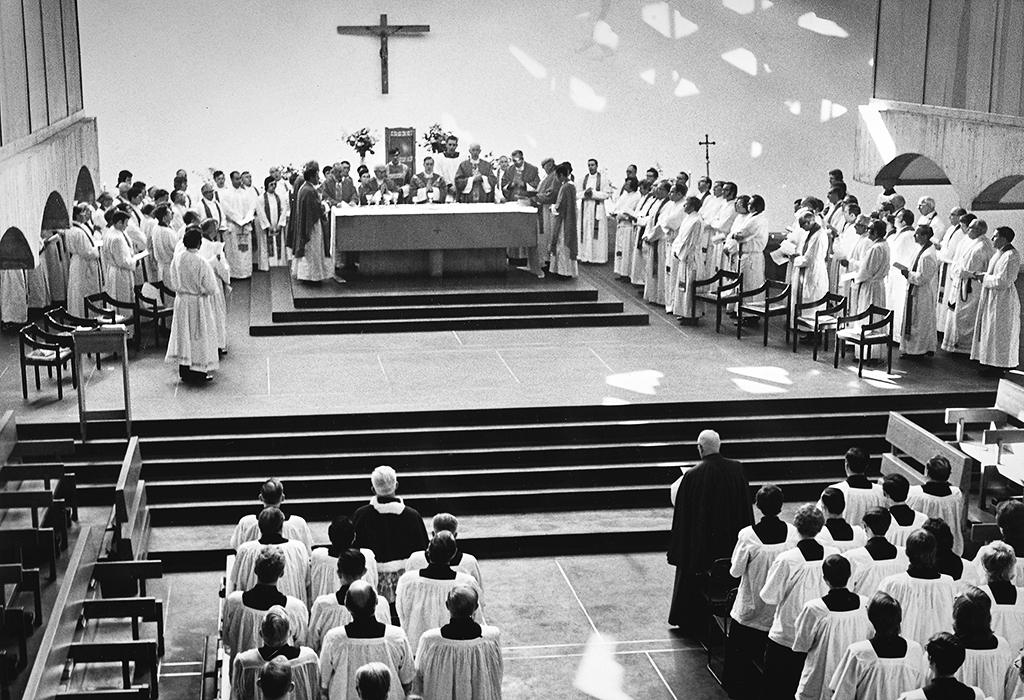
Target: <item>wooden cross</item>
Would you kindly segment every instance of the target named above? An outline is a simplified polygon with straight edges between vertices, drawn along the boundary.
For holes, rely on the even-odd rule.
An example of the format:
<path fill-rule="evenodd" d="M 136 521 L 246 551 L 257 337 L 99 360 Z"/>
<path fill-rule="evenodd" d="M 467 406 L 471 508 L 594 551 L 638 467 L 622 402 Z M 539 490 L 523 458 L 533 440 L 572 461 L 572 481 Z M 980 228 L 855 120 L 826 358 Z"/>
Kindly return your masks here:
<path fill-rule="evenodd" d="M 710 157 L 709 159 L 710 146 L 716 145 L 716 142 L 708 140 L 710 135 L 706 134 L 703 141 L 699 142 L 698 145 L 705 147 L 706 175 L 710 180 Z"/>
<path fill-rule="evenodd" d="M 388 37 L 401 32 L 409 34 L 430 32 L 430 25 L 388 25 L 387 14 L 380 14 L 380 25 L 349 25 L 336 27 L 339 35 L 357 35 L 361 34 L 376 35 L 380 37 L 381 83 L 382 94 L 389 94 L 388 65 Z"/>

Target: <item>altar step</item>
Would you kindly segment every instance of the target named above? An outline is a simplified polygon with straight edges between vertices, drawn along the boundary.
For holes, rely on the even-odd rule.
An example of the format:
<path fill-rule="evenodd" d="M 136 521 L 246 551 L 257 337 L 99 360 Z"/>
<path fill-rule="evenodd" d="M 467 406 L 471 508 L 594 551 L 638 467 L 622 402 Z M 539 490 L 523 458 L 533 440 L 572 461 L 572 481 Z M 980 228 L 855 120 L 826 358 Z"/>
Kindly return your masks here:
<path fill-rule="evenodd" d="M 329 279 L 319 288 L 309 288 L 293 283 L 284 269 L 276 269 L 267 274 L 254 276 L 250 286 L 250 335 L 256 336 L 404 332 L 647 325 L 650 317 L 642 313 L 626 313 L 622 301 L 600 299 L 597 290 L 577 281 L 540 280 L 518 269 L 496 279 L 458 279 L 439 281 L 404 281 L 380 282 L 361 280 L 350 285 L 338 285 Z"/>

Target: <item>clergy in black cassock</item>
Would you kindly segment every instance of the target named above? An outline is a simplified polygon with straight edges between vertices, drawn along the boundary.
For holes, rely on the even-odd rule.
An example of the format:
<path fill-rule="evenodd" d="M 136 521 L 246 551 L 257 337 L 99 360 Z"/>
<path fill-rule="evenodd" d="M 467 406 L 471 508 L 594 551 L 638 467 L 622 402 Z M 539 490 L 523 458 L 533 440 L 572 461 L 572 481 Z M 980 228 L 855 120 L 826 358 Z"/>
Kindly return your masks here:
<path fill-rule="evenodd" d="M 669 623 L 691 633 L 702 629 L 706 614 L 700 595 L 698 576 L 709 570 L 716 559 L 730 558 L 739 530 L 753 523 L 752 505 L 749 487 L 740 462 L 722 457 L 720 453 L 720 438 L 716 432 L 707 429 L 698 436 L 698 449 L 702 461 L 683 475 L 676 495 L 673 520 L 667 557 L 669 564 L 677 567 Z"/>

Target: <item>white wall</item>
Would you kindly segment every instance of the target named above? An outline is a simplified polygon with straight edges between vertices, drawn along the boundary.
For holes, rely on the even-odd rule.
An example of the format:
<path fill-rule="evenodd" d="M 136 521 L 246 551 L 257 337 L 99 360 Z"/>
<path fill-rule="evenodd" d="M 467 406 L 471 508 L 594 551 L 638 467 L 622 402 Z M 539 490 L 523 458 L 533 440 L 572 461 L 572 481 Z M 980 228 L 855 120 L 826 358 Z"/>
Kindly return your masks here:
<path fill-rule="evenodd" d="M 147 182 L 168 185 L 175 169 L 251 169 L 261 180 L 269 164 L 355 157 L 339 135 L 356 127 L 414 126 L 421 132 L 436 120 L 497 154 L 520 146 L 534 163 L 547 155 L 572 161 L 582 170 L 587 156 L 596 156 L 619 183 L 626 163 L 703 172 L 703 150 L 696 144 L 706 131 L 719 143 L 712 151 L 712 177 L 738 181 L 741 192 L 764 194 L 774 225 L 788 221 L 793 198 L 811 193 L 824 197 L 829 167 L 852 171 L 856 107 L 870 99 L 876 0 L 676 0 L 670 4 L 624 0 L 415 1 L 261 0 L 79 0 L 86 112 L 98 116 L 104 183 L 113 184 L 118 169 L 126 166 Z M 430 23 L 432 32 L 424 38 L 396 38 L 391 41 L 391 95 L 380 96 L 377 39 L 337 36 L 337 24 L 372 24 L 385 11 L 392 23 Z M 835 22 L 850 36 L 832 38 L 797 26 L 799 17 L 811 12 Z M 752 76 L 720 57 L 738 48 L 753 52 Z M 692 81 L 698 94 L 676 96 L 680 80 Z M 592 40 L 609 36 L 605 26 L 617 35 L 615 49 Z M 854 185 L 854 194 L 873 197 L 876 189 Z M 822 121 L 823 100 L 840 105 L 826 116 Z M 655 27 L 683 36 L 665 38 Z"/>

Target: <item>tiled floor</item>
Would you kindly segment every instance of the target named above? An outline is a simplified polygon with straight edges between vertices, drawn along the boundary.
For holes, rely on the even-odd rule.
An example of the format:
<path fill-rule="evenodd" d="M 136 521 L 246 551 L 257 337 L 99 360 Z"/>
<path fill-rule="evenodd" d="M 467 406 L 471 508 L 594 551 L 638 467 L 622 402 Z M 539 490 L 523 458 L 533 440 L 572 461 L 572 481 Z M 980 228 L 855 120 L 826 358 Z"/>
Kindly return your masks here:
<path fill-rule="evenodd" d="M 501 629 L 504 659 L 503 697 L 507 700 L 536 700 L 540 698 L 584 698 L 572 685 L 587 641 L 595 631 L 616 641 L 611 647 L 615 661 L 623 667 L 623 690 L 635 700 L 709 699 L 726 697 L 705 668 L 704 651 L 694 642 L 674 635 L 666 623 L 674 570 L 666 564 L 663 554 L 636 555 L 606 555 L 510 560 L 486 560 L 481 563 L 485 588 L 484 611 L 487 622 Z M 192 697 L 198 690 L 199 656 L 205 635 L 215 633 L 219 574 L 171 574 L 164 579 L 168 609 L 168 647 L 161 671 L 161 695 L 169 698 Z"/>

